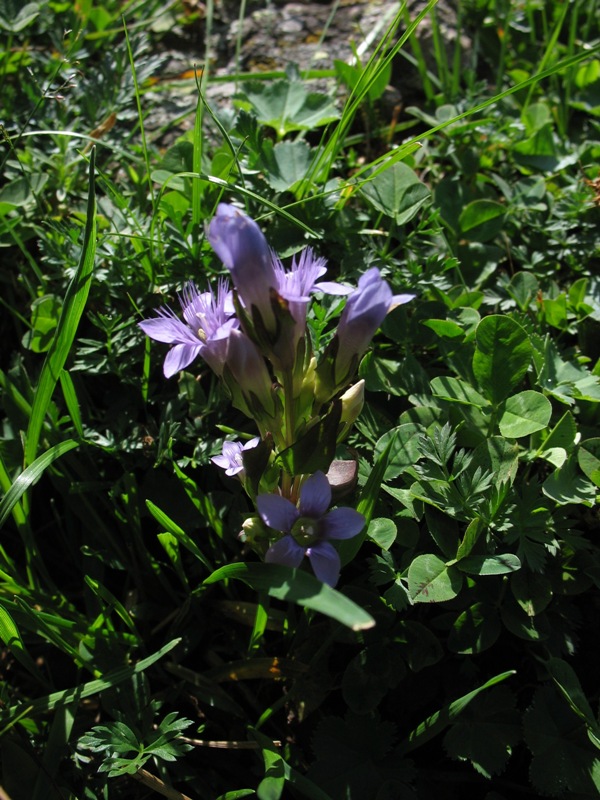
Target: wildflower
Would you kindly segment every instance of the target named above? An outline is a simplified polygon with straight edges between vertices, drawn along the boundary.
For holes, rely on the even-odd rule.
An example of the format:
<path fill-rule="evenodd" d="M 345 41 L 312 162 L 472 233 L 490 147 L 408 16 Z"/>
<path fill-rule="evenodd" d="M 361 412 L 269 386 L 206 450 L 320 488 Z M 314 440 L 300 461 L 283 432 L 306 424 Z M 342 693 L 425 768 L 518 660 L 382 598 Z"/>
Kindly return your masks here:
<path fill-rule="evenodd" d="M 221 375 L 225 359 L 229 334 L 240 325 L 235 317 L 231 294 L 225 281 L 219 281 L 216 294 L 210 289 L 205 292 L 199 292 L 194 283 L 190 282 L 184 287 L 179 299 L 185 321 L 180 320 L 170 308 L 164 307 L 157 311 L 158 316 L 138 323 L 140 328 L 151 338 L 157 341 L 174 345 L 167 354 L 164 364 L 164 374 L 168 378 L 190 365 L 199 354 L 217 375 Z"/>
<path fill-rule="evenodd" d="M 328 511 L 332 495 L 331 488 L 325 474 L 320 471 L 306 479 L 300 491 L 299 506 L 294 505 L 290 500 L 276 494 L 263 494 L 256 497 L 256 506 L 262 520 L 270 528 L 283 533 L 283 537 L 268 548 L 264 561 L 299 568 L 304 556 L 308 557 L 316 577 L 324 583 L 334 587 L 339 577 L 340 559 L 330 540 L 348 539 L 358 534 L 366 523 L 363 515 L 353 509 L 342 507 Z"/>
<path fill-rule="evenodd" d="M 223 204 L 218 205 L 216 216 L 211 220 L 207 234 L 211 245 L 230 273 L 235 287 L 245 307 L 252 314 L 254 308 L 260 314 L 264 327 L 272 333 L 275 329 L 275 320 L 271 302 L 271 290 L 277 290 L 277 282 L 271 250 L 258 224 L 243 212 L 232 205 Z"/>
<path fill-rule="evenodd" d="M 244 444 L 238 441 L 225 441 L 223 444 L 222 454 L 211 458 L 211 461 L 224 470 L 227 476 L 237 476 L 243 479 L 244 473 L 243 452 L 256 447 L 260 441 L 260 437 L 255 437 Z"/>
<path fill-rule="evenodd" d="M 275 414 L 275 404 L 272 379 L 264 359 L 254 343 L 240 330 L 232 330 L 228 339 L 223 378 L 231 393 L 234 404 L 248 416 L 259 422 L 265 420 L 265 416 L 273 418 Z"/>
<path fill-rule="evenodd" d="M 335 383 L 341 387 L 351 376 L 360 358 L 364 354 L 377 330 L 390 310 L 413 299 L 414 295 L 407 294 L 394 296 L 387 282 L 383 280 L 377 268 L 371 268 L 360 277 L 357 288 L 349 297 L 342 313 L 336 334 L 338 348 L 335 360 Z"/>
<path fill-rule="evenodd" d="M 334 295 L 344 295 L 352 292 L 351 288 L 339 283 L 327 281 L 317 282 L 327 271 L 325 258 L 316 257 L 312 248 L 305 248 L 300 255 L 297 262 L 294 256 L 289 272 L 285 270 L 279 258 L 275 260 L 275 270 L 277 281 L 277 289 L 280 295 L 289 303 L 290 311 L 296 322 L 304 324 L 306 317 L 306 308 L 310 299 L 311 292 L 319 291 Z"/>

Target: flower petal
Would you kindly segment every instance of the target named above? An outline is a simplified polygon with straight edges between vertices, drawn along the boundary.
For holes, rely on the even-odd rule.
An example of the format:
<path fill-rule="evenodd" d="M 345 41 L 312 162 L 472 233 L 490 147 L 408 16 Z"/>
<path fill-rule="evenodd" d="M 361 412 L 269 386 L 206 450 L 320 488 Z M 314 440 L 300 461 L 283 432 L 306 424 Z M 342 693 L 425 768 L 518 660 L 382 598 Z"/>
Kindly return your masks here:
<path fill-rule="evenodd" d="M 188 326 L 167 309 L 159 309 L 159 316 L 139 322 L 138 325 L 150 338 L 163 343 L 172 344 L 180 344 L 197 345 L 199 342 L 198 338 Z"/>
<path fill-rule="evenodd" d="M 279 495 L 273 494 L 263 494 L 256 497 L 256 505 L 260 516 L 267 526 L 276 530 L 289 533 L 294 523 L 299 515 L 298 509 L 288 500 Z"/>
<path fill-rule="evenodd" d="M 325 475 L 321 470 L 308 477 L 302 485 L 300 492 L 300 500 L 299 507 L 300 515 L 310 517 L 317 519 L 325 514 L 331 502 L 331 488 Z"/>
<path fill-rule="evenodd" d="M 339 578 L 341 564 L 339 555 L 333 546 L 326 542 L 319 542 L 306 550 L 306 554 L 310 561 L 313 570 L 316 577 L 324 583 L 332 587 L 335 586 Z"/>
<path fill-rule="evenodd" d="M 336 539 L 336 540 L 352 538 L 361 532 L 365 524 L 365 519 L 363 515 L 356 510 L 346 507 L 339 507 L 329 512 L 326 516 L 322 518 L 320 525 L 320 534 L 325 540 Z"/>
<path fill-rule="evenodd" d="M 304 557 L 305 553 L 304 549 L 295 541 L 291 535 L 286 535 L 270 547 L 265 554 L 265 562 L 278 564 L 295 568 L 299 567 Z"/>
<path fill-rule="evenodd" d="M 176 344 L 167 354 L 165 358 L 163 369 L 165 377 L 170 378 L 178 372 L 184 369 L 193 362 L 196 357 L 201 353 L 202 346 L 199 342 L 195 345 L 187 344 Z"/>
<path fill-rule="evenodd" d="M 350 294 L 354 291 L 354 287 L 347 285 L 331 281 L 322 281 L 314 284 L 313 289 L 315 291 L 319 291 L 328 294 L 341 296 Z"/>
<path fill-rule="evenodd" d="M 390 311 L 394 309 L 400 305 L 407 303 L 414 299 L 415 299 L 416 295 L 412 294 L 399 294 L 399 295 L 393 295 L 390 307 Z"/>

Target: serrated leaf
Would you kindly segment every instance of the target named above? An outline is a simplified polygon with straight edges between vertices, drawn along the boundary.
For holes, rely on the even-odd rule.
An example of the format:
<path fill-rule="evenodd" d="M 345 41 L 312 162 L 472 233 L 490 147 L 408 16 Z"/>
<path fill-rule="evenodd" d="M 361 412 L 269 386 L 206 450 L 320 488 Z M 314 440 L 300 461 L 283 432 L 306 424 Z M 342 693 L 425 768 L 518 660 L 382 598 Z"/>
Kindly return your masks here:
<path fill-rule="evenodd" d="M 524 739 L 532 754 L 530 777 L 536 789 L 544 794 L 557 795 L 570 791 L 589 797 L 596 797 L 600 791 L 600 758 L 586 735 L 585 726 L 552 687 L 541 687 L 536 692 L 532 704 L 524 716 Z"/>
<path fill-rule="evenodd" d="M 481 695 L 466 707 L 460 718 L 448 731 L 444 737 L 444 747 L 449 756 L 454 759 L 467 759 L 479 773 L 488 778 L 503 771 L 510 756 L 512 749 L 520 740 L 520 713 L 516 710 L 514 694 L 506 687 L 497 687 Z"/>
<path fill-rule="evenodd" d="M 372 715 L 357 715 L 349 712 L 343 719 L 339 717 L 327 717 L 318 724 L 314 735 L 312 745 L 317 758 L 308 771 L 308 777 L 329 793 L 334 798 L 347 797 L 366 798 L 373 797 L 382 780 L 382 776 L 380 763 L 393 744 L 395 727 L 392 723 L 379 720 L 375 711 Z M 398 765 L 399 774 L 402 765 Z"/>

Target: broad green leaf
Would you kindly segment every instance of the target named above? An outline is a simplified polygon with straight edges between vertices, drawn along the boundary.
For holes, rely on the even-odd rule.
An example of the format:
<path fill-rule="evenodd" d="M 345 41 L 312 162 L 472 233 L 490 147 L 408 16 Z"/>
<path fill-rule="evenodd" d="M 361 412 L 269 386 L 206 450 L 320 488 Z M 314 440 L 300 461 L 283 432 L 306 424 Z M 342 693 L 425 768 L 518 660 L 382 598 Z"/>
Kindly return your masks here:
<path fill-rule="evenodd" d="M 577 433 L 577 426 L 574 417 L 570 411 L 566 411 L 553 428 L 543 443 L 542 448 L 544 450 L 555 448 L 562 448 L 568 452 L 572 450 L 574 446 Z"/>
<path fill-rule="evenodd" d="M 467 574 L 476 575 L 497 575 L 510 573 L 519 570 L 521 567 L 520 559 L 515 555 L 508 553 L 507 554 L 487 556 L 472 555 L 461 559 L 457 562 L 456 567 Z"/>
<path fill-rule="evenodd" d="M 484 199 L 471 201 L 461 212 L 459 218 L 459 224 L 461 235 L 470 241 L 477 242 L 486 242 L 496 237 L 502 230 L 506 214 L 506 207 L 496 201 Z"/>
<path fill-rule="evenodd" d="M 455 621 L 448 637 L 448 648 L 454 653 L 473 655 L 478 654 L 490 648 L 499 638 L 502 628 L 499 616 L 496 608 L 490 604 L 476 603 L 459 614 Z"/>
<path fill-rule="evenodd" d="M 397 528 L 393 520 L 386 518 L 376 518 L 371 521 L 367 529 L 367 537 L 376 543 L 384 550 L 388 550 L 397 538 Z"/>
<path fill-rule="evenodd" d="M 567 505 L 572 503 L 586 505 L 592 507 L 595 503 L 597 492 L 596 487 L 578 471 L 576 458 L 573 453 L 561 468 L 554 471 L 542 484 L 542 492 L 560 505 Z"/>
<path fill-rule="evenodd" d="M 509 396 L 513 388 L 521 382 L 531 362 L 533 349 L 528 336 L 522 327 L 508 316 L 500 315 L 492 315 L 482 319 L 477 328 L 476 335 L 476 348 L 472 364 L 474 374 L 484 394 L 496 405 Z"/>
<path fill-rule="evenodd" d="M 580 444 L 577 453 L 578 464 L 584 473 L 596 486 L 600 487 L 600 437 L 587 439 Z"/>
<path fill-rule="evenodd" d="M 338 433 L 342 410 L 342 405 L 340 400 L 333 402 L 330 410 L 319 419 L 318 423 L 313 425 L 289 447 L 281 452 L 278 458 L 289 474 L 294 475 L 310 474 L 320 470 L 327 472 L 335 455 Z"/>
<path fill-rule="evenodd" d="M 474 454 L 473 466 L 480 466 L 484 471 L 493 471 L 496 485 L 506 483 L 512 485 L 517 475 L 519 464 L 519 448 L 517 443 L 509 441 L 502 436 L 493 436 L 488 438 L 477 447 Z"/>
<path fill-rule="evenodd" d="M 376 175 L 376 177 L 367 180 L 361 184 L 360 193 L 379 211 L 387 216 L 392 217 L 397 225 L 402 225 L 410 221 L 425 204 L 430 202 L 431 192 L 419 179 L 415 173 L 408 165 L 401 162 L 396 162 Z"/>
<path fill-rule="evenodd" d="M 245 84 L 243 93 L 237 98 L 250 105 L 261 123 L 275 129 L 279 138 L 293 131 L 308 130 L 327 124 L 339 118 L 339 112 L 328 95 L 315 92 L 308 92 L 304 81 L 283 79 L 268 82 L 250 81 Z"/>
<path fill-rule="evenodd" d="M 414 603 L 421 602 L 430 603 L 443 602 L 452 599 L 458 595 L 463 583 L 463 576 L 452 566 L 448 567 L 445 562 L 434 554 L 424 554 L 416 557 L 411 564 L 408 571 L 408 588 L 411 599 Z"/>
<path fill-rule="evenodd" d="M 319 612 L 354 630 L 363 630 L 371 627 L 376 623 L 369 614 L 344 595 L 321 582 L 308 572 L 274 564 L 258 563 L 236 563 L 219 568 L 203 582 L 209 585 L 222 580 L 231 579 L 241 580 L 257 591 L 266 592 L 269 596 L 297 604 Z"/>
<path fill-rule="evenodd" d="M 464 329 L 457 323 L 452 320 L 444 319 L 430 319 L 423 321 L 423 325 L 429 328 L 442 338 L 455 339 L 464 337 L 465 333 Z"/>
<path fill-rule="evenodd" d="M 385 472 L 384 481 L 390 481 L 416 463 L 420 456 L 419 441 L 422 431 L 422 427 L 414 423 L 405 423 L 385 433 L 378 441 L 375 447 L 376 458 L 380 456 L 389 449 L 388 464 Z"/>
<path fill-rule="evenodd" d="M 526 311 L 534 300 L 537 294 L 539 287 L 539 282 L 535 275 L 529 272 L 517 272 L 512 278 L 507 290 L 518 306 L 521 311 Z"/>
<path fill-rule="evenodd" d="M 511 576 L 510 585 L 513 596 L 519 605 L 528 616 L 533 617 L 545 610 L 553 599 L 554 594 L 551 581 L 543 574 L 524 569 L 517 572 Z"/>
<path fill-rule="evenodd" d="M 435 377 L 431 382 L 431 390 L 434 396 L 450 401 L 482 408 L 489 406 L 489 401 L 467 382 L 450 376 Z"/>
<path fill-rule="evenodd" d="M 40 3 L 32 2 L 26 4 L 19 8 L 15 16 L 11 17 L 2 15 L 0 17 L 0 29 L 3 29 L 13 34 L 20 33 L 34 21 L 40 13 L 41 7 Z M 3 4 L 2 11 L 9 11 L 7 4 Z"/>
<path fill-rule="evenodd" d="M 500 414 L 499 423 L 499 428 L 502 435 L 508 438 L 517 438 L 530 435 L 547 427 L 552 413 L 552 405 L 542 393 L 531 390 L 525 390 L 507 399 Z"/>
<path fill-rule="evenodd" d="M 266 179 L 270 186 L 277 191 L 293 191 L 294 186 L 299 182 L 305 179 L 310 167 L 312 160 L 311 150 L 307 143 L 302 140 L 292 141 L 277 142 L 269 151 L 265 146 L 265 151 L 270 156 L 266 161 Z"/>

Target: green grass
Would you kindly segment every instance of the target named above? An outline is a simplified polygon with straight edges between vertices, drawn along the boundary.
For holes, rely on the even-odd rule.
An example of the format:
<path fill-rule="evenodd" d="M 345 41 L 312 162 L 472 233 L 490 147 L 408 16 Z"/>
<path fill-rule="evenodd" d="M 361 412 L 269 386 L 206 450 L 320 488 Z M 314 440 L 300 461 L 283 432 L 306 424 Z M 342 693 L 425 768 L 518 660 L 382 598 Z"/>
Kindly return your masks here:
<path fill-rule="evenodd" d="M 241 72 L 241 33 L 234 44 L 237 72 L 218 76 L 208 48 L 223 9 L 154 1 L 65 4 L 48 0 L 20 7 L 0 2 L 2 139 L 0 162 L 1 291 L 0 433 L 0 789 L 13 800 L 142 798 L 152 792 L 179 798 L 459 798 L 469 792 L 501 798 L 598 796 L 599 739 L 595 655 L 600 558 L 597 542 L 600 447 L 600 299 L 598 231 L 600 44 L 597 2 L 463 0 L 458 5 L 457 32 L 472 39 L 469 53 L 445 43 L 441 8 L 432 0 L 414 17 L 401 5 L 374 34 L 356 35 L 353 64 L 252 74 Z M 225 478 L 211 461 L 227 438 L 250 439 L 257 431 L 200 358 L 170 381 L 161 374 L 165 347 L 146 338 L 135 324 L 166 304 L 178 310 L 177 294 L 190 278 L 202 289 L 225 273 L 204 234 L 221 200 L 245 207 L 285 262 L 308 244 L 328 260 L 327 279 L 351 283 L 375 265 L 396 292 L 417 296 L 389 314 L 357 370 L 366 387 L 365 405 L 337 456 L 357 460 L 357 484 L 339 501 L 365 514 L 365 531 L 339 546 L 343 569 L 336 589 L 325 588 L 311 573 L 262 563 L 259 542 L 237 536 L 255 507 L 239 481 Z M 176 119 L 151 130 L 150 117 L 184 81 L 162 80 L 168 33 L 201 42 L 185 133 Z M 280 455 L 292 471 L 322 461 L 335 411 L 325 409 L 305 446 Z M 330 341 L 344 301 L 317 294 L 308 318 L 315 349 Z M 422 92 L 393 116 L 383 101 L 385 86 L 412 69 Z M 207 100 L 225 78 L 237 88 L 228 106 Z M 431 28 L 431 54 L 418 36 L 424 23 Z M 346 8 L 331 6 L 329 31 Z M 249 2 L 235 10 L 241 20 L 254 9 Z"/>

